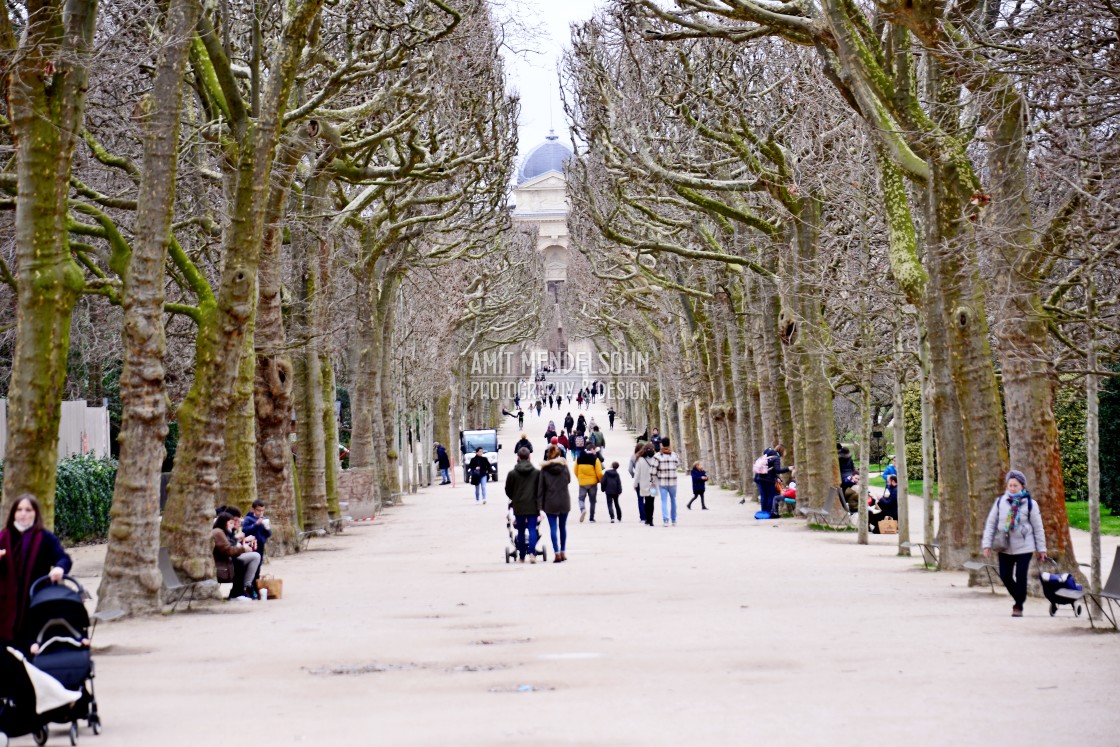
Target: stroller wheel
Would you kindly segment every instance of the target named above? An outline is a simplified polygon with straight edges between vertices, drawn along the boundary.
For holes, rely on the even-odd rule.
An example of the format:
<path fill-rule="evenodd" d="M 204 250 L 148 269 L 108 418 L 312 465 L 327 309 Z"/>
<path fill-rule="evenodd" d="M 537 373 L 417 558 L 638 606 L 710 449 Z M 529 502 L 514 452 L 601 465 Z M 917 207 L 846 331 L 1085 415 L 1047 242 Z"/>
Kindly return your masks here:
<path fill-rule="evenodd" d="M 36 744 L 41 746 L 47 743 L 49 733 L 46 724 L 33 732 L 33 738 Z"/>
<path fill-rule="evenodd" d="M 1080 617 L 1082 612 L 1082 605 L 1080 604 L 1076 604 L 1074 608 L 1075 610 L 1075 616 Z"/>
<path fill-rule="evenodd" d="M 1057 606 L 1056 604 L 1052 602 L 1049 608 L 1049 612 L 1050 616 L 1055 616 L 1057 610 Z"/>
<path fill-rule="evenodd" d="M 71 724 L 69 731 L 69 736 L 70 742 L 72 746 L 76 747 L 78 740 L 78 725 L 76 721 Z"/>

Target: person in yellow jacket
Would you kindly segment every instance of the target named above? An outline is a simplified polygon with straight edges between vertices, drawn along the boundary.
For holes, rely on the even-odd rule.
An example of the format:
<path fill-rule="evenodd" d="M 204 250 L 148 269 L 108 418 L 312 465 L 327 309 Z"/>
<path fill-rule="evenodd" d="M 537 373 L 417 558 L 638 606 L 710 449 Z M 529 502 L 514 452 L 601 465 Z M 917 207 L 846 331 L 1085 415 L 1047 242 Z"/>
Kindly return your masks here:
<path fill-rule="evenodd" d="M 591 448 L 581 453 L 577 459 L 574 466 L 575 474 L 579 487 L 578 497 L 581 515 L 580 522 L 584 521 L 587 516 L 587 510 L 585 504 L 585 498 L 589 500 L 590 506 L 590 521 L 595 523 L 595 514 L 598 486 L 603 476 L 602 464 L 598 457 L 595 449 Z"/>

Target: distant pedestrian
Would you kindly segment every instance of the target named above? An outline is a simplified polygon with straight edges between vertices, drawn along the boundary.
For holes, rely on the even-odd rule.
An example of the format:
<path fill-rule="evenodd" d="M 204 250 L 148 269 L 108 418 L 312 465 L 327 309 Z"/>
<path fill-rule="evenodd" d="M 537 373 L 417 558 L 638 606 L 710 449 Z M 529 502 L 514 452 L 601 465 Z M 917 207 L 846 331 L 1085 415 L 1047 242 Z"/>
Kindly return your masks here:
<path fill-rule="evenodd" d="M 604 435 L 600 430 L 598 426 L 594 424 L 594 420 L 592 420 L 590 439 L 592 444 L 596 447 L 598 456 L 602 459 L 602 452 L 605 447 L 605 439 Z"/>
<path fill-rule="evenodd" d="M 450 461 L 448 453 L 445 447 L 438 442 L 435 443 L 437 466 L 441 473 L 442 481 L 438 484 L 443 485 L 450 484 Z"/>
<path fill-rule="evenodd" d="M 649 442 L 654 446 L 655 452 L 660 452 L 662 439 L 657 428 L 654 428 L 649 438 Z"/>
<path fill-rule="evenodd" d="M 562 430 L 557 438 L 557 442 L 562 448 L 565 453 L 566 453 L 569 447 L 569 440 L 565 433 Z"/>
<path fill-rule="evenodd" d="M 616 412 L 613 407 L 608 410 L 609 429 L 613 431 L 616 416 Z"/>
<path fill-rule="evenodd" d="M 661 452 L 655 456 L 657 485 L 660 493 L 663 519 L 663 526 L 676 525 L 677 521 L 677 503 L 676 499 L 677 481 L 677 473 L 679 465 L 679 458 L 671 449 L 670 439 L 666 437 L 661 440 Z"/>
<path fill-rule="evenodd" d="M 604 471 L 601 482 L 601 487 L 606 497 L 608 509 L 611 519 L 611 523 L 622 520 L 622 514 L 619 499 L 622 492 L 622 481 L 618 472 L 619 464 L 616 460 L 612 464 L 610 469 Z"/>
<path fill-rule="evenodd" d="M 531 447 L 522 447 L 517 450 L 518 461 L 515 466 L 507 475 L 504 488 L 515 517 L 516 543 L 520 562 L 524 562 L 527 554 L 534 563 L 536 558 L 535 549 L 538 539 L 537 523 L 541 510 L 538 500 L 538 485 L 540 472 L 530 463 Z"/>
<path fill-rule="evenodd" d="M 593 448 L 583 452 L 576 458 L 575 467 L 575 473 L 579 487 L 578 496 L 581 523 L 587 516 L 587 507 L 585 503 L 585 498 L 590 502 L 590 521 L 595 523 L 595 512 L 598 487 L 603 475 L 601 463 L 596 457 Z"/>
<path fill-rule="evenodd" d="M 645 452 L 648 443 L 640 439 L 636 444 L 628 465 L 628 471 L 631 478 L 636 478 L 636 464 Z M 644 509 L 644 498 L 639 487 L 635 484 L 635 490 L 637 497 L 639 521 L 646 522 L 646 517 Z"/>
<path fill-rule="evenodd" d="M 653 526 L 654 495 L 657 491 L 657 465 L 654 459 L 655 452 L 652 444 L 646 444 L 641 455 L 635 460 L 634 485 L 639 497 L 643 519 L 647 525 Z"/>
<path fill-rule="evenodd" d="M 575 422 L 571 415 L 570 410 L 566 415 L 563 422 L 563 426 L 565 430 L 570 436 L 573 430 Z"/>
<path fill-rule="evenodd" d="M 539 418 L 542 410 L 542 404 L 540 400 L 539 399 L 536 403 L 536 413 Z"/>
<path fill-rule="evenodd" d="M 551 540 L 554 551 L 554 563 L 566 562 L 566 541 L 567 537 L 566 524 L 571 508 L 570 494 L 568 486 L 571 479 L 566 460 L 561 456 L 558 447 L 552 446 L 545 453 L 546 461 L 542 464 L 538 480 L 537 499 L 549 522 Z"/>
<path fill-rule="evenodd" d="M 575 431 L 578 433 L 585 434 L 587 431 L 587 423 L 586 419 L 582 413 L 578 417 L 575 424 Z"/>
<path fill-rule="evenodd" d="M 705 493 L 708 477 L 701 462 L 695 462 L 690 471 L 691 476 L 693 496 L 686 507 L 690 509 L 693 502 L 699 498 L 703 510 L 707 510 L 705 502 Z"/>
<path fill-rule="evenodd" d="M 481 500 L 482 505 L 486 503 L 486 483 L 491 476 L 492 466 L 488 458 L 485 456 L 483 448 L 479 447 L 468 464 L 468 472 L 471 484 L 475 485 L 475 495 L 476 505 Z"/>
<path fill-rule="evenodd" d="M 986 559 L 990 558 L 993 548 L 998 552 L 999 575 L 1014 601 L 1012 617 L 1021 617 L 1027 594 L 1028 571 L 1032 554 L 1037 552 L 1039 563 L 1047 559 L 1046 539 L 1039 508 L 1034 503 L 1026 487 L 1026 477 L 1022 472 L 1013 469 L 1007 473 L 1005 492 L 993 504 L 986 521 L 982 539 L 982 547 Z"/>
<path fill-rule="evenodd" d="M 897 470 L 893 458 L 888 456 L 886 459 L 886 466 L 883 471 L 881 476 L 885 483 L 891 475 L 897 476 Z"/>
<path fill-rule="evenodd" d="M 518 409 L 517 416 L 519 428 L 524 428 L 524 424 L 525 416 L 524 412 L 520 409 Z"/>
<path fill-rule="evenodd" d="M 576 399 L 577 401 L 577 408 L 582 408 L 584 400 L 582 389 L 577 395 Z"/>
<path fill-rule="evenodd" d="M 557 436 L 556 428 L 554 422 L 550 420 L 548 424 L 545 432 L 544 437 L 546 441 L 546 448 L 553 438 Z"/>
<path fill-rule="evenodd" d="M 522 448 L 527 448 L 531 455 L 533 448 L 528 438 L 526 433 L 522 432 L 519 439 L 514 448 L 515 452 L 519 451 Z"/>

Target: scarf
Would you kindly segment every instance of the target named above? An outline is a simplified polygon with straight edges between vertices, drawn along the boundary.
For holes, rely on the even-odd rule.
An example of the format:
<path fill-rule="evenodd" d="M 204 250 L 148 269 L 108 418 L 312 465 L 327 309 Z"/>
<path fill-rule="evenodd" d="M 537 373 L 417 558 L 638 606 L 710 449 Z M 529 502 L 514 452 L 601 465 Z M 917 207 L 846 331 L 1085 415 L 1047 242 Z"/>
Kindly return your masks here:
<path fill-rule="evenodd" d="M 16 634 L 20 631 L 29 600 L 28 594 L 32 581 L 31 575 L 43 539 L 41 530 L 30 530 L 14 537 L 6 528 L 0 531 L 0 550 L 6 550 L 4 558 L 0 559 L 0 641 L 14 641 Z"/>
<path fill-rule="evenodd" d="M 1015 494 L 1007 494 L 1007 500 L 1010 505 L 1005 526 L 1005 531 L 1011 532 L 1019 528 L 1022 516 L 1021 511 L 1029 495 L 1026 491 L 1022 491 Z"/>

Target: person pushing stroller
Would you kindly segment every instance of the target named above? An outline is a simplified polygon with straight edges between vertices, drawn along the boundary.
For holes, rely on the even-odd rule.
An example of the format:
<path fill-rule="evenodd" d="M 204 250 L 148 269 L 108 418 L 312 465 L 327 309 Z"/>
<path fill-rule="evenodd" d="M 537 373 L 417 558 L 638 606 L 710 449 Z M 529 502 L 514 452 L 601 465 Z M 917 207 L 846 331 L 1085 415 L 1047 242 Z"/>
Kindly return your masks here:
<path fill-rule="evenodd" d="M 514 514 L 517 536 L 518 560 L 524 562 L 527 554 L 530 558 L 530 562 L 536 562 L 536 554 L 534 550 L 538 541 L 538 521 L 542 510 L 537 494 L 539 471 L 530 461 L 531 453 L 528 448 L 522 447 L 517 450 L 518 461 L 515 466 L 507 475 L 505 482 L 505 491 Z M 529 536 L 526 542 L 526 532 Z"/>

